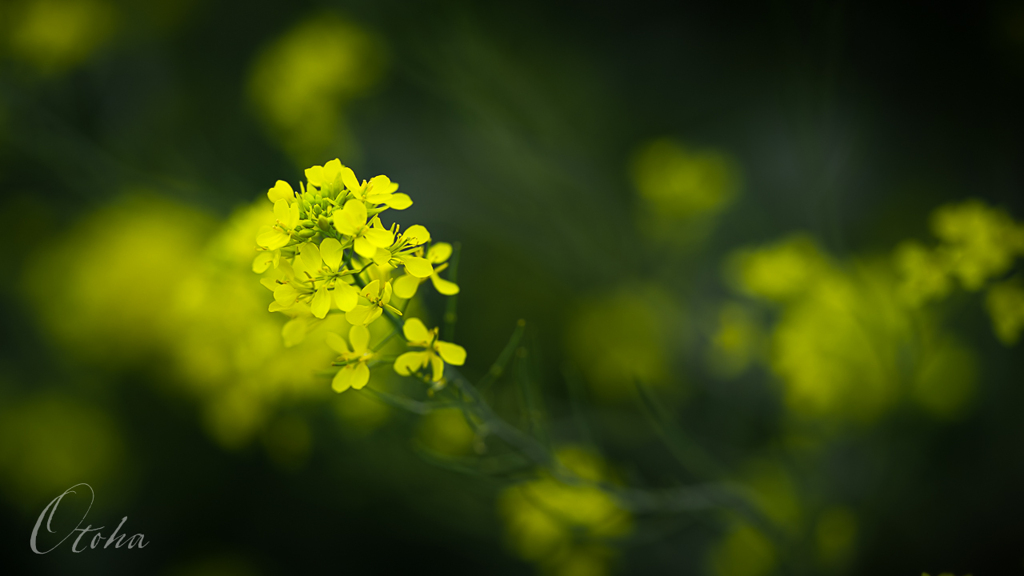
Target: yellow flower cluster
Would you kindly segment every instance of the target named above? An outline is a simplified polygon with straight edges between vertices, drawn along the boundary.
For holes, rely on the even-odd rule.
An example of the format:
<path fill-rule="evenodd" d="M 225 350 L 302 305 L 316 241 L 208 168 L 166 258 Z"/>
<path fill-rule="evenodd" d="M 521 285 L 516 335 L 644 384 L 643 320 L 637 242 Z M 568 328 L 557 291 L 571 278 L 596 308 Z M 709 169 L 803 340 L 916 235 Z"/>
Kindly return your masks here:
<path fill-rule="evenodd" d="M 932 249 L 914 241 L 904 243 L 896 249 L 895 262 L 901 274 L 900 295 L 912 305 L 918 306 L 927 302 L 941 300 L 950 294 L 956 280 L 965 290 L 976 291 L 986 288 L 990 282 L 1007 274 L 1013 267 L 1016 259 L 1024 255 L 1024 225 L 1016 222 L 1005 212 L 988 206 L 978 200 L 943 206 L 932 214 L 931 229 L 941 242 Z M 1017 282 L 1011 280 L 991 285 L 987 291 L 986 300 L 997 337 L 1006 345 L 1015 344 L 1024 325 L 1024 291 Z"/>
<path fill-rule="evenodd" d="M 396 306 L 392 299 L 408 300 L 414 296 L 420 283 L 429 277 L 440 294 L 457 295 L 458 285 L 439 276 L 452 252 L 451 244 L 433 243 L 427 229 L 417 224 L 402 231 L 397 225 L 385 226 L 379 216 L 388 209 L 404 210 L 413 204 L 409 196 L 398 192 L 398 185 L 382 174 L 367 181 L 358 180 L 353 170 L 334 159 L 322 166 L 313 166 L 305 171 L 306 181 L 297 192 L 289 183 L 280 180 L 267 193 L 274 206 L 273 215 L 255 238 L 260 250 L 253 263 L 253 271 L 265 275 L 260 282 L 275 294 L 269 310 L 292 317 L 283 330 L 286 345 L 300 342 L 310 328 L 333 313 L 342 314 L 350 327 L 347 343 L 339 334 L 329 334 L 327 344 L 339 354 L 333 388 L 340 393 L 348 388 L 361 389 L 369 380 L 370 366 L 379 360 L 370 340 L 369 325 L 385 316 L 415 349 L 399 356 L 393 365 L 396 373 L 438 383 L 443 381 L 444 364 L 463 365 L 467 352 L 459 345 L 438 340 L 438 330 L 429 331 L 419 319 L 411 318 L 401 324 L 403 309 Z M 405 274 L 392 282 L 391 272 L 401 268 Z"/>
<path fill-rule="evenodd" d="M 546 473 L 537 479 L 504 489 L 499 501 L 500 511 L 505 521 L 507 545 L 523 558 L 539 564 L 549 573 L 560 575 L 583 574 L 608 574 L 614 555 L 609 545 L 629 534 L 633 528 L 632 514 L 622 507 L 612 495 L 598 487 L 595 483 L 606 481 L 612 476 L 605 461 L 589 450 L 575 446 L 563 446 L 554 453 L 558 464 L 576 475 L 582 482 L 570 485 Z"/>
<path fill-rule="evenodd" d="M 762 360 L 782 383 L 785 403 L 793 414 L 837 425 L 842 420 L 872 422 L 906 396 L 936 417 L 954 418 L 968 409 L 977 379 L 973 352 L 951 334 L 939 328 L 930 312 L 907 303 L 899 294 L 900 280 L 886 261 L 867 260 L 842 261 L 829 256 L 808 236 L 798 235 L 767 245 L 738 251 L 731 257 L 727 271 L 738 292 L 771 306 L 776 320 L 766 331 L 766 342 L 759 343 L 756 336 L 760 329 L 752 312 L 742 312 L 744 338 L 715 338 L 716 361 L 741 364 L 752 358 Z M 720 332 L 737 319 L 723 314 Z M 901 359 L 911 357 L 917 359 L 914 368 L 907 367 Z"/>
<path fill-rule="evenodd" d="M 380 37 L 365 27 L 330 12 L 317 12 L 298 22 L 265 47 L 254 59 L 248 80 L 249 100 L 272 141 L 278 144 L 299 165 L 307 165 L 328 150 L 357 151 L 358 147 L 349 127 L 348 110 L 352 102 L 365 95 L 378 85 L 387 67 L 387 48 Z"/>

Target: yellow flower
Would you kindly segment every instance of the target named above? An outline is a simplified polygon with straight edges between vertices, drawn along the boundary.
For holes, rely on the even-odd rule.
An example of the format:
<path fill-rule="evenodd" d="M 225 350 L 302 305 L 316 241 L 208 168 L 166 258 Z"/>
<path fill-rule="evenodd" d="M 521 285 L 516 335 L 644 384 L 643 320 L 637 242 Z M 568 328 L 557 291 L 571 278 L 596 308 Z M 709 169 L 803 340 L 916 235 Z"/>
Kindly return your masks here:
<path fill-rule="evenodd" d="M 289 204 L 286 200 L 277 200 L 274 205 L 274 214 L 277 222 L 271 227 L 264 227 L 257 238 L 257 244 L 269 250 L 275 250 L 286 246 L 293 239 L 295 226 L 300 222 L 298 203 Z"/>
<path fill-rule="evenodd" d="M 347 346 L 345 340 L 335 333 L 328 333 L 325 340 L 329 347 L 336 351 L 345 365 L 341 367 L 333 379 L 332 388 L 339 393 L 351 388 L 358 390 L 364 387 L 368 382 L 370 374 L 366 363 L 373 358 L 374 354 L 368 347 L 370 337 L 369 330 L 364 325 L 355 325 L 350 329 L 349 338 L 351 349 Z"/>
<path fill-rule="evenodd" d="M 334 212 L 334 227 L 342 234 L 353 238 L 353 248 L 356 253 L 365 258 L 372 259 L 376 256 L 379 248 L 387 248 L 394 242 L 394 236 L 391 231 L 382 227 L 379 218 L 375 216 L 371 222 L 367 223 L 368 216 L 365 204 L 362 200 L 351 199 L 346 202 L 342 210 Z"/>
<path fill-rule="evenodd" d="M 305 276 L 315 285 L 320 282 L 311 299 L 310 304 L 312 314 L 318 318 L 325 318 L 330 309 L 332 302 L 341 310 L 347 312 L 356 307 L 359 291 L 345 281 L 348 271 L 341 268 L 343 257 L 343 250 L 340 242 L 332 238 L 326 238 L 319 247 L 311 243 L 302 244 L 294 264 L 296 275 L 300 280 Z"/>
<path fill-rule="evenodd" d="M 379 175 L 367 182 L 363 181 L 361 185 L 352 186 L 346 183 L 346 185 L 356 198 L 362 199 L 372 204 L 378 205 L 382 204 L 397 210 L 404 210 L 413 204 L 410 197 L 403 193 L 395 193 L 399 184 L 391 182 L 387 176 Z"/>
<path fill-rule="evenodd" d="M 397 358 L 394 365 L 395 372 L 407 376 L 424 369 L 430 366 L 432 381 L 436 382 L 440 381 L 443 374 L 444 362 L 458 366 L 463 365 L 466 357 L 466 350 L 459 345 L 438 340 L 438 328 L 428 331 L 422 322 L 415 318 L 411 318 L 403 325 L 403 332 L 409 345 L 425 348 L 421 351 L 407 352 Z"/>
<path fill-rule="evenodd" d="M 279 266 L 281 254 L 279 249 L 273 250 L 262 250 L 254 259 L 252 265 L 252 271 L 258 274 L 262 274 L 268 270 L 272 264 L 275 269 Z"/>
<path fill-rule="evenodd" d="M 438 274 L 448 267 L 447 260 L 451 257 L 452 247 L 449 243 L 438 243 L 431 246 L 425 259 L 431 265 L 438 264 L 439 266 L 431 270 L 429 277 L 436 290 L 441 294 L 447 296 L 459 294 L 459 286 L 453 282 L 443 279 Z M 394 281 L 394 294 L 402 299 L 408 299 L 413 297 L 424 278 L 413 273 L 415 271 L 420 272 L 406 262 L 406 274 Z"/>
<path fill-rule="evenodd" d="M 998 338 L 1005 345 L 1010 346 L 1016 343 L 1024 326 L 1024 288 L 1019 281 L 1011 280 L 993 285 L 988 291 L 986 298 L 986 306 L 990 315 Z"/>
<path fill-rule="evenodd" d="M 337 158 L 326 163 L 322 166 L 317 165 L 305 170 L 304 173 L 309 184 L 324 191 L 341 190 L 338 185 L 339 181 L 346 187 L 351 189 L 352 186 L 358 184 L 351 169 L 341 164 L 340 159 Z"/>
<path fill-rule="evenodd" d="M 385 308 L 401 316 L 401 311 L 389 305 L 393 290 L 390 282 L 384 283 L 382 289 L 380 280 L 373 280 L 361 291 L 360 296 L 368 303 L 358 305 L 346 313 L 346 321 L 353 325 L 368 325 L 381 316 Z"/>

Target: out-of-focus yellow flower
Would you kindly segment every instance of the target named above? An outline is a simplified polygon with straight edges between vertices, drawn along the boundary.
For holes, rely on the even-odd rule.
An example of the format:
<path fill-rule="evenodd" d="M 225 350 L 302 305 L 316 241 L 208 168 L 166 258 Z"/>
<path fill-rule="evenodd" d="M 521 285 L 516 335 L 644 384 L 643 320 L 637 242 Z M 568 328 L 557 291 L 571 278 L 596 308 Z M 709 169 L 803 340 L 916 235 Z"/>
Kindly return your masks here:
<path fill-rule="evenodd" d="M 63 72 L 86 61 L 109 41 L 117 26 L 117 15 L 111 3 L 103 0 L 27 0 L 13 3 L 1 9 L 6 20 L 3 26 L 9 49 L 13 56 L 30 64 L 42 73 L 49 74 Z"/>
<path fill-rule="evenodd" d="M 781 241 L 762 247 L 737 251 L 730 259 L 727 265 L 727 273 L 740 290 L 752 296 L 778 302 L 786 300 L 800 295 L 819 278 L 829 273 L 833 265 L 819 249 L 813 239 L 805 235 L 795 235 Z"/>
<path fill-rule="evenodd" d="M 213 224 L 202 214 L 157 196 L 128 197 L 87 217 L 66 236 L 32 256 L 24 277 L 25 293 L 46 329 L 69 358 L 114 370 L 128 364 L 138 368 L 159 367 L 160 379 L 198 402 L 207 431 L 222 447 L 243 447 L 276 417 L 277 406 L 284 400 L 310 398 L 326 392 L 323 381 L 315 379 L 311 367 L 328 364 L 335 355 L 323 346 L 322 333 L 350 329 L 340 314 L 317 320 L 305 304 L 296 304 L 290 312 L 295 317 L 282 327 L 283 319 L 266 313 L 270 295 L 253 280 L 251 266 L 257 233 L 266 218 L 265 201 L 236 211 L 214 236 L 208 237 Z M 359 418 L 354 407 L 350 418 Z"/>
<path fill-rule="evenodd" d="M 918 305 L 926 301 L 942 299 L 948 294 L 952 286 L 949 275 L 950 271 L 950 263 L 943 252 L 930 250 L 918 243 L 910 241 L 902 243 L 896 250 L 895 255 L 896 266 L 903 279 L 900 289 L 903 296 L 911 305 Z"/>
<path fill-rule="evenodd" d="M 339 359 L 346 364 L 339 369 L 332 382 L 332 387 L 338 394 L 350 388 L 360 390 L 369 382 L 370 372 L 366 363 L 374 357 L 373 352 L 369 350 L 370 332 L 364 325 L 353 325 L 350 330 L 349 335 L 350 349 L 343 339 L 335 333 L 327 333 L 326 342 L 333 350 L 339 354 Z"/>
<path fill-rule="evenodd" d="M 823 567 L 834 570 L 847 565 L 854 551 L 858 528 L 856 516 L 850 508 L 834 506 L 823 511 L 818 518 L 815 528 L 815 537 L 818 559 Z"/>
<path fill-rule="evenodd" d="M 1024 254 L 1024 227 L 1015 223 L 1006 212 L 992 208 L 976 200 L 971 200 L 964 203 L 944 206 L 935 211 L 932 217 L 932 227 L 934 232 L 944 243 L 943 249 L 947 251 L 952 273 L 959 278 L 967 290 L 979 290 L 987 280 L 1005 272 L 1009 269 L 1015 257 Z"/>
<path fill-rule="evenodd" d="M 792 533 L 797 533 L 803 525 L 804 513 L 801 506 L 799 490 L 790 471 L 776 460 L 758 459 L 747 464 L 743 476 L 744 484 L 748 489 L 751 500 L 759 508 L 766 518 L 772 521 L 775 525 Z"/>
<path fill-rule="evenodd" d="M 178 285 L 193 265 L 215 223 L 205 214 L 150 194 L 133 194 L 122 198 L 86 217 L 66 235 L 32 256 L 22 277 L 23 291 L 47 331 L 76 359 L 111 366 L 139 361 L 164 349 L 165 336 L 178 321 L 167 303 L 174 300 Z"/>
<path fill-rule="evenodd" d="M 833 273 L 805 286 L 805 296 L 792 300 L 784 309 L 772 335 L 771 369 L 784 382 L 786 403 L 792 411 L 805 417 L 829 417 L 835 422 L 846 419 L 871 421 L 900 398 L 901 382 L 898 359 L 904 350 L 913 349 L 912 321 L 896 299 L 889 278 L 876 268 L 864 268 L 857 274 Z"/>
<path fill-rule="evenodd" d="M 7 401 L 0 411 L 0 485 L 12 496 L 6 499 L 10 502 L 22 503 L 33 508 L 85 479 L 92 483 L 102 482 L 124 472 L 124 449 L 119 432 L 114 422 L 102 411 L 78 399 L 54 396 L 40 396 L 23 400 Z"/>
<path fill-rule="evenodd" d="M 723 153 L 711 150 L 691 150 L 670 139 L 659 139 L 645 145 L 636 152 L 632 165 L 633 183 L 643 199 L 659 214 L 682 218 L 712 214 L 721 210 L 733 200 L 737 193 L 739 185 L 738 171 L 733 161 Z"/>
<path fill-rule="evenodd" d="M 474 443 L 477 438 L 477 434 L 467 421 L 467 417 L 460 408 L 449 408 L 431 411 L 421 419 L 417 432 L 417 439 L 427 448 L 440 454 L 455 456 L 465 455 L 473 453 Z"/>
<path fill-rule="evenodd" d="M 609 493 L 592 484 L 566 484 L 545 473 L 541 478 L 508 488 L 500 496 L 499 509 L 505 521 L 507 544 L 524 559 L 540 563 L 556 573 L 572 573 L 570 568 L 586 566 L 606 569 L 609 557 L 601 554 L 589 554 L 591 547 L 623 537 L 632 530 L 632 517 Z M 585 481 L 596 482 L 613 480 L 604 462 L 590 451 L 577 447 L 564 447 L 555 452 L 558 463 Z"/>
<path fill-rule="evenodd" d="M 913 305 L 923 293 L 920 282 L 908 284 L 907 277 L 897 278 L 884 263 L 875 262 L 841 265 L 822 253 L 808 237 L 799 236 L 765 247 L 739 251 L 730 261 L 730 273 L 741 291 L 779 306 L 779 319 L 770 336 L 769 366 L 782 382 L 785 401 L 792 414 L 837 425 L 844 421 L 872 421 L 902 398 L 912 399 L 936 417 L 947 418 L 965 412 L 976 383 L 971 351 L 950 343 L 949 338 L 932 325 L 928 312 Z M 903 269 L 920 261 L 917 247 L 904 248 Z M 935 286 L 924 283 L 926 293 L 934 295 Z M 914 358 L 917 366 L 907 367 L 905 358 Z"/>
<path fill-rule="evenodd" d="M 769 539 L 764 535 L 748 524 L 741 524 L 736 527 L 716 546 L 709 551 L 708 562 L 711 573 L 717 576 L 766 576 L 774 572 L 777 564 L 777 555 Z"/>
<path fill-rule="evenodd" d="M 423 322 L 416 318 L 411 318 L 404 323 L 403 333 L 410 346 L 423 348 L 422 351 L 407 352 L 398 357 L 394 364 L 394 368 L 397 373 L 407 376 L 417 373 L 425 372 L 429 367 L 431 381 L 436 382 L 441 381 L 445 362 L 452 365 L 459 366 L 465 364 L 466 352 L 464 348 L 456 344 L 439 340 L 438 335 L 438 327 L 428 331 Z"/>
<path fill-rule="evenodd" d="M 649 385 L 660 385 L 666 382 L 669 373 L 667 344 L 671 336 L 671 328 L 677 311 L 670 298 L 657 285 L 626 286 L 615 292 L 584 300 L 570 321 L 566 335 L 566 345 L 571 355 L 599 397 L 605 400 L 616 401 L 634 392 L 637 380 Z"/>
<path fill-rule="evenodd" d="M 949 420 L 954 420 L 967 414 L 976 391 L 978 371 L 975 355 L 969 348 L 955 340 L 952 336 L 935 331 L 928 334 L 927 338 L 920 346 L 920 358 L 918 368 L 912 382 L 911 397 L 919 406 L 934 417 Z"/>
<path fill-rule="evenodd" d="M 762 330 L 749 309 L 743 305 L 735 302 L 730 302 L 723 306 L 719 314 L 719 326 L 712 339 L 712 347 L 709 358 L 712 370 L 724 377 L 734 377 L 744 372 L 755 358 L 762 354 L 763 340 Z"/>
<path fill-rule="evenodd" d="M 1011 346 L 1017 342 L 1024 327 L 1024 286 L 1018 281 L 1010 281 L 994 284 L 988 291 L 986 298 L 986 305 L 997 336 L 1004 345 Z"/>
<path fill-rule="evenodd" d="M 295 25 L 262 51 L 254 61 L 248 84 L 248 92 L 258 114 L 270 133 L 299 165 L 308 165 L 330 148 L 351 150 L 353 144 L 345 126 L 345 109 L 352 100 L 364 95 L 378 83 L 383 74 L 387 60 L 383 43 L 377 36 L 360 26 L 329 13 L 320 13 Z"/>

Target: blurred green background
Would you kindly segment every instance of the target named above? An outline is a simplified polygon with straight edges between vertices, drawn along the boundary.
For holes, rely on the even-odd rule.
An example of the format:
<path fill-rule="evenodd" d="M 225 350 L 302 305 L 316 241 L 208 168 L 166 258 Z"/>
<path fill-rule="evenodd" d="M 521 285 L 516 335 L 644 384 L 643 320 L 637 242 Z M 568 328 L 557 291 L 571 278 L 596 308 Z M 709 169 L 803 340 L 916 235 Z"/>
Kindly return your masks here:
<path fill-rule="evenodd" d="M 951 9 L 872 3 L 774 2 L 742 9 L 713 3 L 228 2 L 185 0 L 5 0 L 0 6 L 0 233 L 3 354 L 0 358 L 0 552 L 7 574 L 237 575 L 326 573 L 599 574 L 1014 574 L 1024 572 L 1024 390 L 1020 376 L 1024 299 L 1019 260 L 1024 254 L 1024 4 L 984 1 Z M 417 202 L 396 221 L 426 225 L 436 239 L 461 243 L 456 340 L 470 352 L 464 374 L 475 381 L 486 374 L 521 318 L 528 328 L 508 372 L 488 389 L 488 398 L 509 421 L 549 438 L 568 467 L 644 490 L 724 484 L 746 493 L 760 521 L 726 506 L 684 511 L 622 509 L 602 493 L 567 487 L 541 474 L 487 474 L 474 467 L 496 449 L 453 414 L 412 415 L 353 390 L 337 395 L 315 375 L 333 356 L 316 341 L 284 349 L 279 318 L 265 311 L 271 299 L 250 269 L 263 194 L 280 178 L 297 187 L 303 169 L 337 157 L 363 178 L 385 173 Z M 87 522 L 146 534 L 147 548 L 32 554 L 27 539 L 47 502 L 80 481 L 97 491 Z M 420 307 L 436 326 L 446 304 L 426 293 Z M 522 390 L 539 400 L 537 410 L 523 410 Z"/>

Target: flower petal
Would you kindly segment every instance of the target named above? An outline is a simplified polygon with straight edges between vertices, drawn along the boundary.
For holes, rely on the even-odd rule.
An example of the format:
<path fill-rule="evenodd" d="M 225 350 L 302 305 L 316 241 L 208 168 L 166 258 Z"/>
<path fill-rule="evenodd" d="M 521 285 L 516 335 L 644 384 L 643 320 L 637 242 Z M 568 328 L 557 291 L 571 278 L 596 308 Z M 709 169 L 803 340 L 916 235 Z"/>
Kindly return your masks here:
<path fill-rule="evenodd" d="M 285 246 L 290 240 L 290 236 L 277 228 L 273 228 L 260 234 L 257 238 L 257 244 L 269 250 L 276 250 Z"/>
<path fill-rule="evenodd" d="M 320 271 L 322 267 L 322 260 L 319 250 L 316 245 L 311 242 L 305 242 L 299 246 L 299 254 L 294 263 L 294 267 L 300 278 L 306 279 L 303 273 L 306 272 L 313 274 Z"/>
<path fill-rule="evenodd" d="M 406 268 L 406 272 L 418 278 L 428 278 L 433 272 L 433 266 L 427 259 L 414 256 L 402 256 L 402 260 Z"/>
<path fill-rule="evenodd" d="M 290 184 L 282 180 L 278 180 L 273 188 L 268 190 L 268 197 L 272 203 L 281 200 L 292 201 L 295 197 L 293 189 Z"/>
<path fill-rule="evenodd" d="M 437 292 L 446 296 L 451 296 L 459 293 L 459 286 L 455 283 L 449 281 L 442 278 L 436 274 L 432 274 L 430 278 Z"/>
<path fill-rule="evenodd" d="M 438 352 L 445 362 L 453 365 L 460 366 L 464 364 L 466 357 L 466 351 L 462 346 L 452 343 L 442 341 L 438 341 L 435 346 Z"/>
<path fill-rule="evenodd" d="M 406 274 L 394 280 L 393 285 L 394 295 L 400 298 L 407 299 L 412 298 L 417 291 L 420 280 L 415 277 L 408 274 Z"/>
<path fill-rule="evenodd" d="M 283 223 L 285 223 L 290 220 L 290 210 L 288 201 L 281 199 L 283 200 L 277 200 L 274 204 L 274 214 L 275 218 Z"/>
<path fill-rule="evenodd" d="M 299 292 L 294 287 L 289 284 L 279 284 L 274 289 L 274 299 L 281 304 L 288 306 L 294 303 L 299 296 Z"/>
<path fill-rule="evenodd" d="M 363 289 L 360 293 L 364 298 L 375 300 L 379 298 L 380 292 L 380 280 L 375 279 L 368 283 Z"/>
<path fill-rule="evenodd" d="M 403 239 L 407 240 L 410 246 L 417 246 L 430 241 L 431 237 L 427 229 L 421 225 L 412 225 L 402 235 Z"/>
<path fill-rule="evenodd" d="M 334 211 L 333 224 L 336 230 L 342 234 L 348 236 L 354 236 L 358 233 L 359 229 L 363 224 L 355 221 L 351 218 L 351 216 L 343 211 Z"/>
<path fill-rule="evenodd" d="M 337 158 L 328 162 L 323 166 L 322 177 L 322 184 L 325 186 L 333 184 L 341 175 L 342 169 L 342 165 L 339 159 Z"/>
<path fill-rule="evenodd" d="M 369 369 L 365 363 L 360 362 L 355 366 L 350 383 L 352 388 L 358 390 L 363 388 L 368 383 L 370 375 Z"/>
<path fill-rule="evenodd" d="M 352 325 L 362 325 L 366 323 L 366 320 L 372 310 L 376 309 L 379 310 L 376 306 L 367 306 L 359 305 L 347 312 L 345 316 L 347 322 Z"/>
<path fill-rule="evenodd" d="M 443 242 L 433 244 L 428 250 L 426 258 L 431 262 L 435 264 L 443 263 L 448 260 L 452 253 L 453 249 L 451 244 Z"/>
<path fill-rule="evenodd" d="M 325 286 L 321 286 L 315 293 L 312 299 L 310 307 L 314 316 L 318 318 L 325 318 L 330 309 L 331 302 L 331 298 L 330 294 Z"/>
<path fill-rule="evenodd" d="M 258 254 L 253 261 L 252 266 L 252 270 L 254 273 L 261 274 L 267 270 L 273 262 L 274 256 L 274 251 L 265 251 Z"/>
<path fill-rule="evenodd" d="M 404 353 L 397 358 L 394 364 L 394 370 L 401 375 L 407 376 L 423 367 L 427 364 L 429 355 L 426 352 L 415 351 Z"/>
<path fill-rule="evenodd" d="M 339 335 L 330 331 L 325 337 L 325 342 L 329 347 L 340 355 L 348 354 L 350 351 L 344 339 Z"/>
<path fill-rule="evenodd" d="M 333 294 L 335 302 L 339 309 L 345 312 L 352 310 L 357 305 L 359 293 L 356 288 L 341 281 L 335 283 Z"/>
<path fill-rule="evenodd" d="M 309 168 L 304 171 L 308 183 L 314 186 L 318 187 L 322 186 L 324 172 L 322 166 L 317 165 Z"/>
<path fill-rule="evenodd" d="M 364 325 L 369 325 L 377 319 L 382 315 L 383 309 L 379 307 L 374 306 L 369 313 L 367 317 L 364 321 Z"/>
<path fill-rule="evenodd" d="M 416 318 L 410 318 L 403 324 L 403 333 L 407 341 L 414 344 L 422 343 L 425 345 L 430 341 L 431 335 L 420 319 Z"/>
<path fill-rule="evenodd" d="M 442 360 L 439 356 L 435 355 L 430 355 L 430 362 L 432 370 L 432 381 L 437 382 L 441 380 L 443 373 L 444 364 Z"/>
<path fill-rule="evenodd" d="M 343 392 L 351 387 L 351 383 L 355 372 L 351 365 L 349 365 L 341 368 L 332 380 L 332 389 L 339 393 Z"/>
<path fill-rule="evenodd" d="M 320 254 L 323 260 L 332 271 L 338 271 L 343 258 L 343 249 L 339 241 L 333 238 L 326 238 L 321 243 L 319 247 Z"/>
<path fill-rule="evenodd" d="M 342 211 L 351 221 L 361 227 L 365 225 L 367 221 L 367 210 L 363 200 L 351 199 L 345 203 Z"/>
<path fill-rule="evenodd" d="M 347 167 L 342 167 L 341 174 L 342 181 L 346 188 L 354 192 L 360 187 L 358 180 L 352 169 Z"/>
<path fill-rule="evenodd" d="M 394 241 L 394 235 L 389 229 L 374 227 L 365 231 L 363 236 L 369 240 L 374 246 L 385 248 L 389 247 Z"/>
<path fill-rule="evenodd" d="M 390 251 L 384 248 L 380 248 L 378 247 L 372 259 L 379 267 L 388 265 L 392 255 Z"/>
<path fill-rule="evenodd" d="M 368 188 L 372 193 L 374 195 L 390 195 L 399 188 L 398 184 L 391 182 L 389 178 L 385 175 L 379 175 L 372 178 L 369 182 Z"/>
<path fill-rule="evenodd" d="M 393 209 L 399 210 L 403 210 L 411 206 L 413 202 L 407 194 L 401 193 L 397 193 L 389 195 L 384 202 L 386 205 Z"/>
<path fill-rule="evenodd" d="M 364 236 L 358 236 L 354 242 L 354 249 L 356 253 L 365 258 L 372 259 L 376 254 L 377 246 Z"/>
<path fill-rule="evenodd" d="M 360 353 L 366 351 L 368 348 L 370 337 L 369 329 L 362 325 L 354 325 L 350 330 L 349 335 L 349 339 L 351 343 L 353 352 Z"/>

